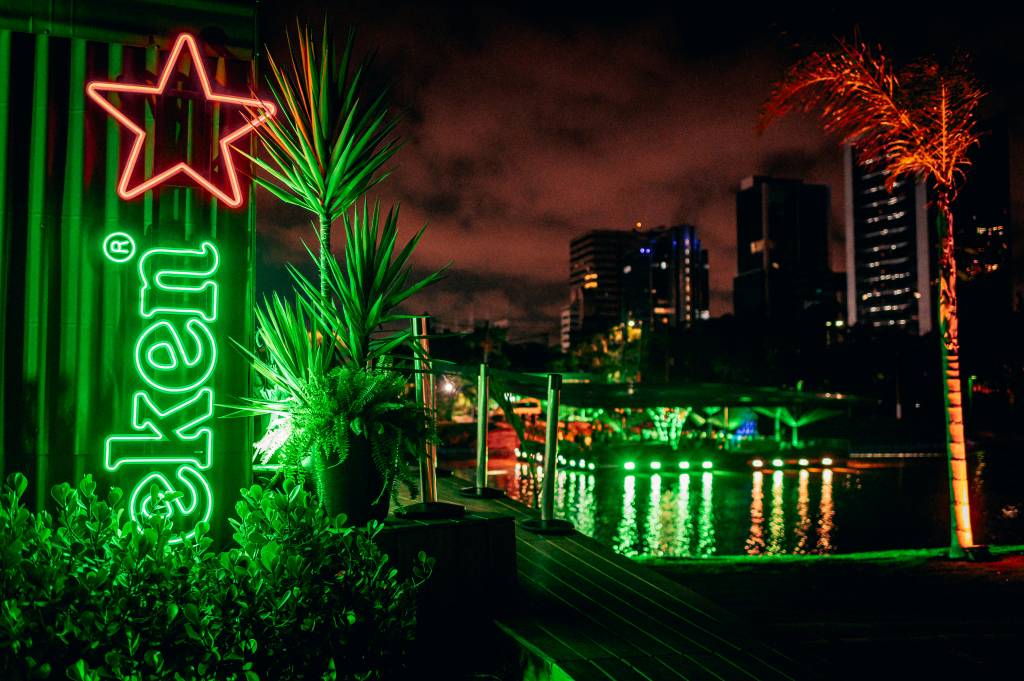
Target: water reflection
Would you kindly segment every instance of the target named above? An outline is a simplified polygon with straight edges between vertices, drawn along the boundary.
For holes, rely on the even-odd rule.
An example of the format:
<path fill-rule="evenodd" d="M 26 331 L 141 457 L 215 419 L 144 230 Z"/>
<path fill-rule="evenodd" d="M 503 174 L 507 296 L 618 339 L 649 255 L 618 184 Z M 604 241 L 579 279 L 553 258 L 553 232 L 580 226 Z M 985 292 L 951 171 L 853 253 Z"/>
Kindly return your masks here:
<path fill-rule="evenodd" d="M 808 483 L 810 475 L 806 469 L 801 469 L 799 473 L 797 509 L 798 520 L 794 532 L 797 541 L 793 553 L 800 554 L 807 554 L 808 534 L 810 527 Z"/>
<path fill-rule="evenodd" d="M 690 482 L 690 475 L 684 473 L 679 476 L 675 506 L 676 510 L 674 519 L 675 527 L 673 547 L 673 555 L 680 556 L 689 555 L 689 550 L 692 533 L 692 523 L 689 508 L 690 494 L 689 490 Z"/>
<path fill-rule="evenodd" d="M 697 555 L 706 556 L 715 553 L 716 545 L 713 500 L 713 486 L 714 476 L 711 472 L 702 473 L 702 489 L 699 522 L 699 541 Z"/>
<path fill-rule="evenodd" d="M 646 554 L 656 556 L 664 556 L 665 552 L 662 540 L 662 525 L 661 521 L 662 511 L 661 502 L 662 498 L 661 489 L 661 474 L 655 474 L 650 477 L 650 489 L 647 522 L 647 533 L 648 544 Z"/>
<path fill-rule="evenodd" d="M 624 486 L 622 497 L 623 501 L 621 517 L 617 534 L 616 550 L 624 555 L 631 556 L 638 555 L 636 550 L 638 532 L 636 517 L 635 497 L 636 493 L 636 475 L 626 475 L 623 482 Z"/>
<path fill-rule="evenodd" d="M 763 533 L 764 518 L 763 511 L 763 473 L 756 470 L 753 474 L 753 479 L 750 512 L 751 524 L 748 538 L 745 545 L 745 552 L 750 555 L 758 555 L 764 553 L 765 545 Z"/>
<path fill-rule="evenodd" d="M 769 524 L 769 540 L 766 553 L 771 555 L 780 553 L 784 551 L 785 522 L 784 494 L 784 473 L 780 470 L 775 470 L 772 475 L 772 506 Z"/>
<path fill-rule="evenodd" d="M 833 526 L 834 507 L 833 502 L 833 471 L 828 469 L 822 472 L 822 482 L 820 508 L 819 512 L 817 549 L 818 553 L 828 553 L 832 551 L 831 537 Z"/>
<path fill-rule="evenodd" d="M 628 473 L 617 470 L 590 471 L 568 468 L 557 472 L 555 514 L 572 522 L 578 530 L 628 556 L 690 557 L 737 554 L 827 553 L 943 545 L 948 530 L 943 523 L 948 502 L 948 483 L 940 461 L 934 467 L 876 470 L 854 473 L 812 468 L 743 472 L 717 471 Z M 519 463 L 502 482 L 510 496 L 536 507 L 542 472 L 540 465 Z M 842 514 L 842 532 L 837 543 L 837 516 Z"/>

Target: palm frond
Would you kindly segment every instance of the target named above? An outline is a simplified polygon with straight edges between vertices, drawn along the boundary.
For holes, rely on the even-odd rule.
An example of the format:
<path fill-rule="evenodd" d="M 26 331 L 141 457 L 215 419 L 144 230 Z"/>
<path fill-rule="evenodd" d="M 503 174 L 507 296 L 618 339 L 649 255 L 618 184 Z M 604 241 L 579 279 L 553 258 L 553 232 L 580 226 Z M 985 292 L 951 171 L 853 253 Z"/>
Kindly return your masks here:
<path fill-rule="evenodd" d="M 889 188 L 901 177 L 930 178 L 941 191 L 954 193 L 970 162 L 966 152 L 978 141 L 975 114 L 982 92 L 961 62 L 945 69 L 932 61 L 920 61 L 898 71 L 879 49 L 873 49 L 863 43 L 851 44 L 840 40 L 835 48 L 813 53 L 793 65 L 774 89 L 763 108 L 760 124 L 762 130 L 778 118 L 793 110 L 818 113 L 826 132 L 840 135 L 844 142 L 853 146 L 861 158 L 878 159 L 888 171 Z"/>

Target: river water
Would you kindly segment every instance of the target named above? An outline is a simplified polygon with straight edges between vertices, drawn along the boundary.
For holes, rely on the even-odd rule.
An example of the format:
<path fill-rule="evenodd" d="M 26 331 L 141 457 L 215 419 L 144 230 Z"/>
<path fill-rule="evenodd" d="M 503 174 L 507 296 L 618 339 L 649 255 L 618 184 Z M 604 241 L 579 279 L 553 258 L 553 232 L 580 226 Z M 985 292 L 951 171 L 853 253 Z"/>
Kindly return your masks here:
<path fill-rule="evenodd" d="M 871 468 L 803 469 L 741 472 L 719 471 L 632 473 L 618 469 L 600 469 L 594 472 L 558 471 L 554 515 L 571 520 L 578 530 L 628 556 L 693 557 L 720 555 L 823 554 L 948 546 L 948 483 L 943 459 L 930 459 Z M 1024 544 L 1024 463 L 1010 451 L 995 455 L 982 452 L 974 455 L 971 468 L 972 518 L 977 543 Z M 525 463 L 510 464 L 493 482 L 512 497 L 532 505 L 536 480 Z"/>

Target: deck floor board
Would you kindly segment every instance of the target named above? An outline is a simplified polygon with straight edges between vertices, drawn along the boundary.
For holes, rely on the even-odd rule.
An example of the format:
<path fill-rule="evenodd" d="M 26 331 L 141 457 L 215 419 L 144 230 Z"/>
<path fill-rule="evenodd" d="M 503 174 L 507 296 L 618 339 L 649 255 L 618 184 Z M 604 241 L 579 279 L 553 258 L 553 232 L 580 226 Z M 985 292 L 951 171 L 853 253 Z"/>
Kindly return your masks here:
<path fill-rule="evenodd" d="M 742 621 L 706 599 L 582 535 L 540 536 L 516 526 L 518 593 L 510 596 L 514 604 L 497 619 L 499 627 L 576 681 L 794 681 L 804 676 L 790 659 L 757 640 Z M 469 513 L 506 513 L 520 520 L 536 515 L 529 508 L 509 499 L 466 499 L 457 495 L 464 482 L 456 478 L 439 479 L 440 499 L 465 504 Z"/>

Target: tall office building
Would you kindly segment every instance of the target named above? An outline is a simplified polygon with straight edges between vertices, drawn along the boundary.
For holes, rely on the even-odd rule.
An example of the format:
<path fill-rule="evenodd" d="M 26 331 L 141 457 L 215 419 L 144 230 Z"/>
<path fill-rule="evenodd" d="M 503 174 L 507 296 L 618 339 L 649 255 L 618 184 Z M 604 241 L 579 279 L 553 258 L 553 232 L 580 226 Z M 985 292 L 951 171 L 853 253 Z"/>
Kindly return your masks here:
<path fill-rule="evenodd" d="M 931 283 L 935 264 L 930 239 L 926 187 L 907 177 L 895 182 L 891 192 L 885 186 L 888 173 L 876 159 L 857 159 L 855 151 L 847 146 L 844 152 L 847 300 L 847 316 L 850 324 L 865 324 L 875 328 L 893 328 L 919 334 L 929 333 L 933 325 Z"/>
<path fill-rule="evenodd" d="M 744 179 L 737 194 L 737 275 L 734 281 L 734 313 L 740 319 L 800 322 L 831 318 L 838 296 L 829 267 L 828 244 L 829 191 L 826 186 L 806 184 L 802 181 L 756 176 Z"/>
<path fill-rule="evenodd" d="M 709 286 L 708 253 L 702 247 L 695 228 L 690 224 L 636 231 L 635 242 L 623 268 L 623 319 L 644 322 L 651 328 L 689 326 L 709 316 Z"/>
<path fill-rule="evenodd" d="M 572 240 L 570 246 L 570 300 L 567 311 L 563 313 L 563 338 L 568 337 L 570 345 L 575 339 L 604 331 L 621 321 L 622 305 L 622 281 L 625 255 L 633 247 L 634 237 L 632 231 L 603 229 L 590 231 Z"/>

